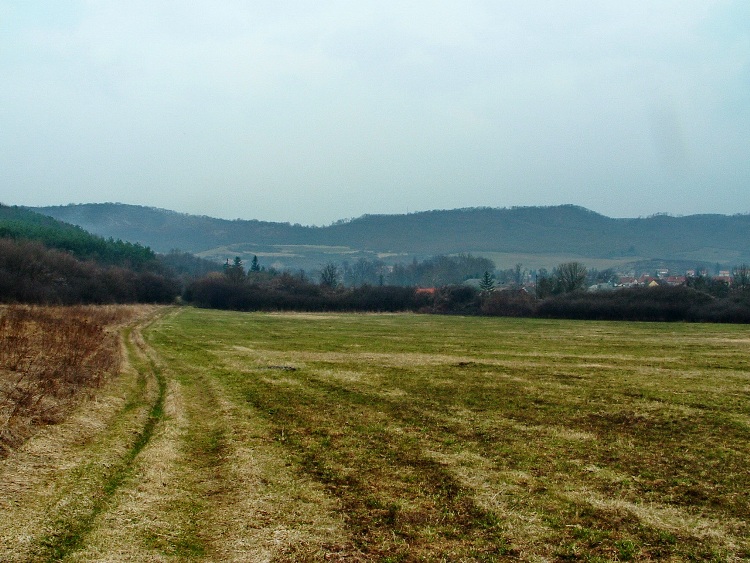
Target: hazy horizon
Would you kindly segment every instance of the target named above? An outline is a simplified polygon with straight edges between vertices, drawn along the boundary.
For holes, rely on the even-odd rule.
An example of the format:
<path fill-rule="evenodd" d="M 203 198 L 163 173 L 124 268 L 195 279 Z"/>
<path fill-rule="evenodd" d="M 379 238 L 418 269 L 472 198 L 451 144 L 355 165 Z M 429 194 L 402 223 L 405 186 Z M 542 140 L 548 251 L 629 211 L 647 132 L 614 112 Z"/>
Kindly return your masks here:
<path fill-rule="evenodd" d="M 192 2 L 188 6 L 162 0 L 124 2 L 68 0 L 52 3 L 31 0 L 22 4 L 0 3 L 3 43 L 0 53 L 0 201 L 10 205 L 42 206 L 75 203 L 119 202 L 229 219 L 252 219 L 318 225 L 369 214 L 395 214 L 440 209 L 574 204 L 610 217 L 750 213 L 750 3 L 727 0 L 667 0 L 589 3 L 554 0 L 523 2 L 337 2 Z"/>

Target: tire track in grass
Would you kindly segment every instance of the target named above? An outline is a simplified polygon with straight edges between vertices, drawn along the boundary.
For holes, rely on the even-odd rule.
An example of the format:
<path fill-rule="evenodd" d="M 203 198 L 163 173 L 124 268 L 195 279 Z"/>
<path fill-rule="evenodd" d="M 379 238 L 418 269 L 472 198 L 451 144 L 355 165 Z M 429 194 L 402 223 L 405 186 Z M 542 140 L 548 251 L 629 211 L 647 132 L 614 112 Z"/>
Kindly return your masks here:
<path fill-rule="evenodd" d="M 196 343 L 182 324 L 190 311 L 180 310 L 173 316 L 153 326 L 145 335 L 151 349 L 163 366 L 171 384 L 179 385 L 182 398 L 181 413 L 185 420 L 181 436 L 179 484 L 186 497 L 193 498 L 193 519 L 200 523 L 195 536 L 204 548 L 202 557 L 210 560 L 248 562 L 287 561 L 321 561 L 334 554 L 334 560 L 362 561 L 350 540 L 337 501 L 315 480 L 297 472 L 285 447 L 276 441 L 273 429 L 261 415 L 247 405 L 243 388 L 244 375 L 217 362 L 211 347 L 214 343 L 206 333 L 200 333 L 201 343 Z"/>
<path fill-rule="evenodd" d="M 269 389 L 262 381 L 246 388 L 246 400 L 259 412 L 267 413 L 268 421 L 277 428 L 277 438 L 293 453 L 300 469 L 320 482 L 340 503 L 356 548 L 369 557 L 416 560 L 438 552 L 450 560 L 488 559 L 513 556 L 515 551 L 508 541 L 497 515 L 476 503 L 471 489 L 464 486 L 441 464 L 424 451 L 421 443 L 402 429 L 382 399 L 332 385 L 309 374 L 297 374 L 300 384 L 283 385 L 279 380 Z"/>
<path fill-rule="evenodd" d="M 322 489 L 290 472 L 282 450 L 276 447 L 271 431 L 259 417 L 253 415 L 213 373 L 203 369 L 187 368 L 179 374 L 185 398 L 185 412 L 189 423 L 185 438 L 185 453 L 191 464 L 181 476 L 185 485 L 199 501 L 196 505 L 196 517 L 202 524 L 197 534 L 205 549 L 204 556 L 210 560 L 248 562 L 321 560 L 328 549 L 341 554 L 350 548 L 341 520 L 332 517 L 333 510 Z"/>
<path fill-rule="evenodd" d="M 153 378 L 157 386 L 157 392 L 142 428 L 135 434 L 135 438 L 124 455 L 112 465 L 109 471 L 102 475 L 102 482 L 93 492 L 94 502 L 84 514 L 78 514 L 73 520 L 66 509 L 56 517 L 53 527 L 54 531 L 41 539 L 40 558 L 49 561 L 58 561 L 82 547 L 87 534 L 92 528 L 94 522 L 101 512 L 108 508 L 110 499 L 127 478 L 132 474 L 134 461 L 152 437 L 156 426 L 164 416 L 164 402 L 166 387 L 166 381 L 157 365 L 146 353 L 138 329 L 134 335 L 133 328 L 125 330 L 126 347 L 131 360 L 139 366 L 138 370 L 146 379 Z"/>
<path fill-rule="evenodd" d="M 114 494 L 130 474 L 135 459 L 149 441 L 163 413 L 165 382 L 156 366 L 145 359 L 139 336 L 142 327 L 159 317 L 153 314 L 121 332 L 127 362 L 119 377 L 112 381 L 93 402 L 83 404 L 68 420 L 35 439 L 0 468 L 0 490 L 15 489 L 11 498 L 3 501 L 3 520 L 0 524 L 0 550 L 7 561 L 59 561 L 74 553 L 83 546 L 97 516 L 108 509 Z M 25 487 L 17 486 L 30 471 L 31 477 Z M 35 469 L 41 469 L 38 475 L 34 474 Z"/>
<path fill-rule="evenodd" d="M 195 454 L 196 444 L 204 438 L 195 430 L 197 418 L 194 413 L 194 403 L 205 401 L 205 393 L 195 393 L 192 389 L 182 364 L 168 361 L 150 341 L 146 330 L 141 347 L 149 362 L 157 367 L 166 384 L 162 418 L 156 426 L 151 438 L 134 460 L 129 474 L 110 500 L 111 508 L 97 518 L 87 537 L 86 545 L 69 559 L 77 561 L 106 560 L 151 561 L 193 561 L 212 557 L 209 539 L 204 532 L 206 525 L 206 489 L 203 485 L 207 479 Z M 168 323 L 180 310 L 174 310 L 159 321 Z"/>

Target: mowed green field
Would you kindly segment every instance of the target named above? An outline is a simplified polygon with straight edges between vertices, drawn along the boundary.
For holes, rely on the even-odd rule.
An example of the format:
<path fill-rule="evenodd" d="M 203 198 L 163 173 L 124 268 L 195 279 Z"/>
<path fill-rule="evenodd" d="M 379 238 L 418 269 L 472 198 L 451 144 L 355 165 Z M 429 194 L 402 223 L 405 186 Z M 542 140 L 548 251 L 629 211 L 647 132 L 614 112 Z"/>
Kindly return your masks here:
<path fill-rule="evenodd" d="M 750 327 L 737 325 L 609 323 L 418 315 L 274 314 L 221 312 L 185 308 L 161 308 L 122 330 L 126 360 L 122 372 L 61 424 L 49 426 L 0 463 L 0 561 L 529 561 L 750 561 Z"/>
<path fill-rule="evenodd" d="M 257 529 L 284 531 L 271 556 L 291 560 L 353 557 L 368 560 L 590 560 L 741 560 L 750 558 L 750 366 L 750 329 L 745 326 L 576 322 L 416 315 L 252 314 L 183 310 L 150 327 L 145 336 L 183 387 L 205 400 L 192 432 L 192 446 L 218 468 L 228 464 L 237 475 L 235 491 L 229 478 L 223 494 L 243 496 L 251 485 L 264 506 Z M 258 506 L 245 506 L 238 500 L 224 505 L 237 518 L 258 518 Z M 268 466 L 256 470 L 254 484 L 242 478 L 243 467 L 256 453 Z"/>

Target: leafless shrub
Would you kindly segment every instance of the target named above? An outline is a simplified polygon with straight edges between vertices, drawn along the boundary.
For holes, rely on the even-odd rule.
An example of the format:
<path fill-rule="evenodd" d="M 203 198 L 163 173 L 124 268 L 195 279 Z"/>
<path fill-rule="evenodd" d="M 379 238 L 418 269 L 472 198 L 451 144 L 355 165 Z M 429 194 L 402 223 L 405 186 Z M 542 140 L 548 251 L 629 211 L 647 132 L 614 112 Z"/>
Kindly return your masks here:
<path fill-rule="evenodd" d="M 89 391 L 101 385 L 104 380 L 119 369 L 120 356 L 117 332 L 112 328 L 126 320 L 134 312 L 124 307 L 40 307 L 15 305 L 0 308 L 0 458 L 4 456 L 31 435 L 36 427 L 57 422 Z"/>

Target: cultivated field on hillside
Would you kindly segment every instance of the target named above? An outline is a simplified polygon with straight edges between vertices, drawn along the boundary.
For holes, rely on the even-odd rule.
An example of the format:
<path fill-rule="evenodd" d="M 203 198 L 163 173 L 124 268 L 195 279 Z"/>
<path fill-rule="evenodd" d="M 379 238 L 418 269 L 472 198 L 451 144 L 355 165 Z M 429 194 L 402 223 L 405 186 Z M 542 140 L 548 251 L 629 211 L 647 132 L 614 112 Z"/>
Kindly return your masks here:
<path fill-rule="evenodd" d="M 10 516 L 0 526 L 0 546 L 11 560 L 428 561 L 650 561 L 738 561 L 750 558 L 750 473 L 750 369 L 747 358 L 750 328 L 736 325 L 606 323 L 416 315 L 253 314 L 165 308 L 153 322 L 126 333 L 128 358 L 122 377 L 104 389 L 95 409 L 79 413 L 87 438 L 69 436 L 64 428 L 32 440 L 0 467 L 0 511 Z M 42 455 L 61 460 L 59 470 L 24 487 L 17 486 L 24 470 Z M 57 441 L 66 445 L 59 455 L 49 451 Z"/>

